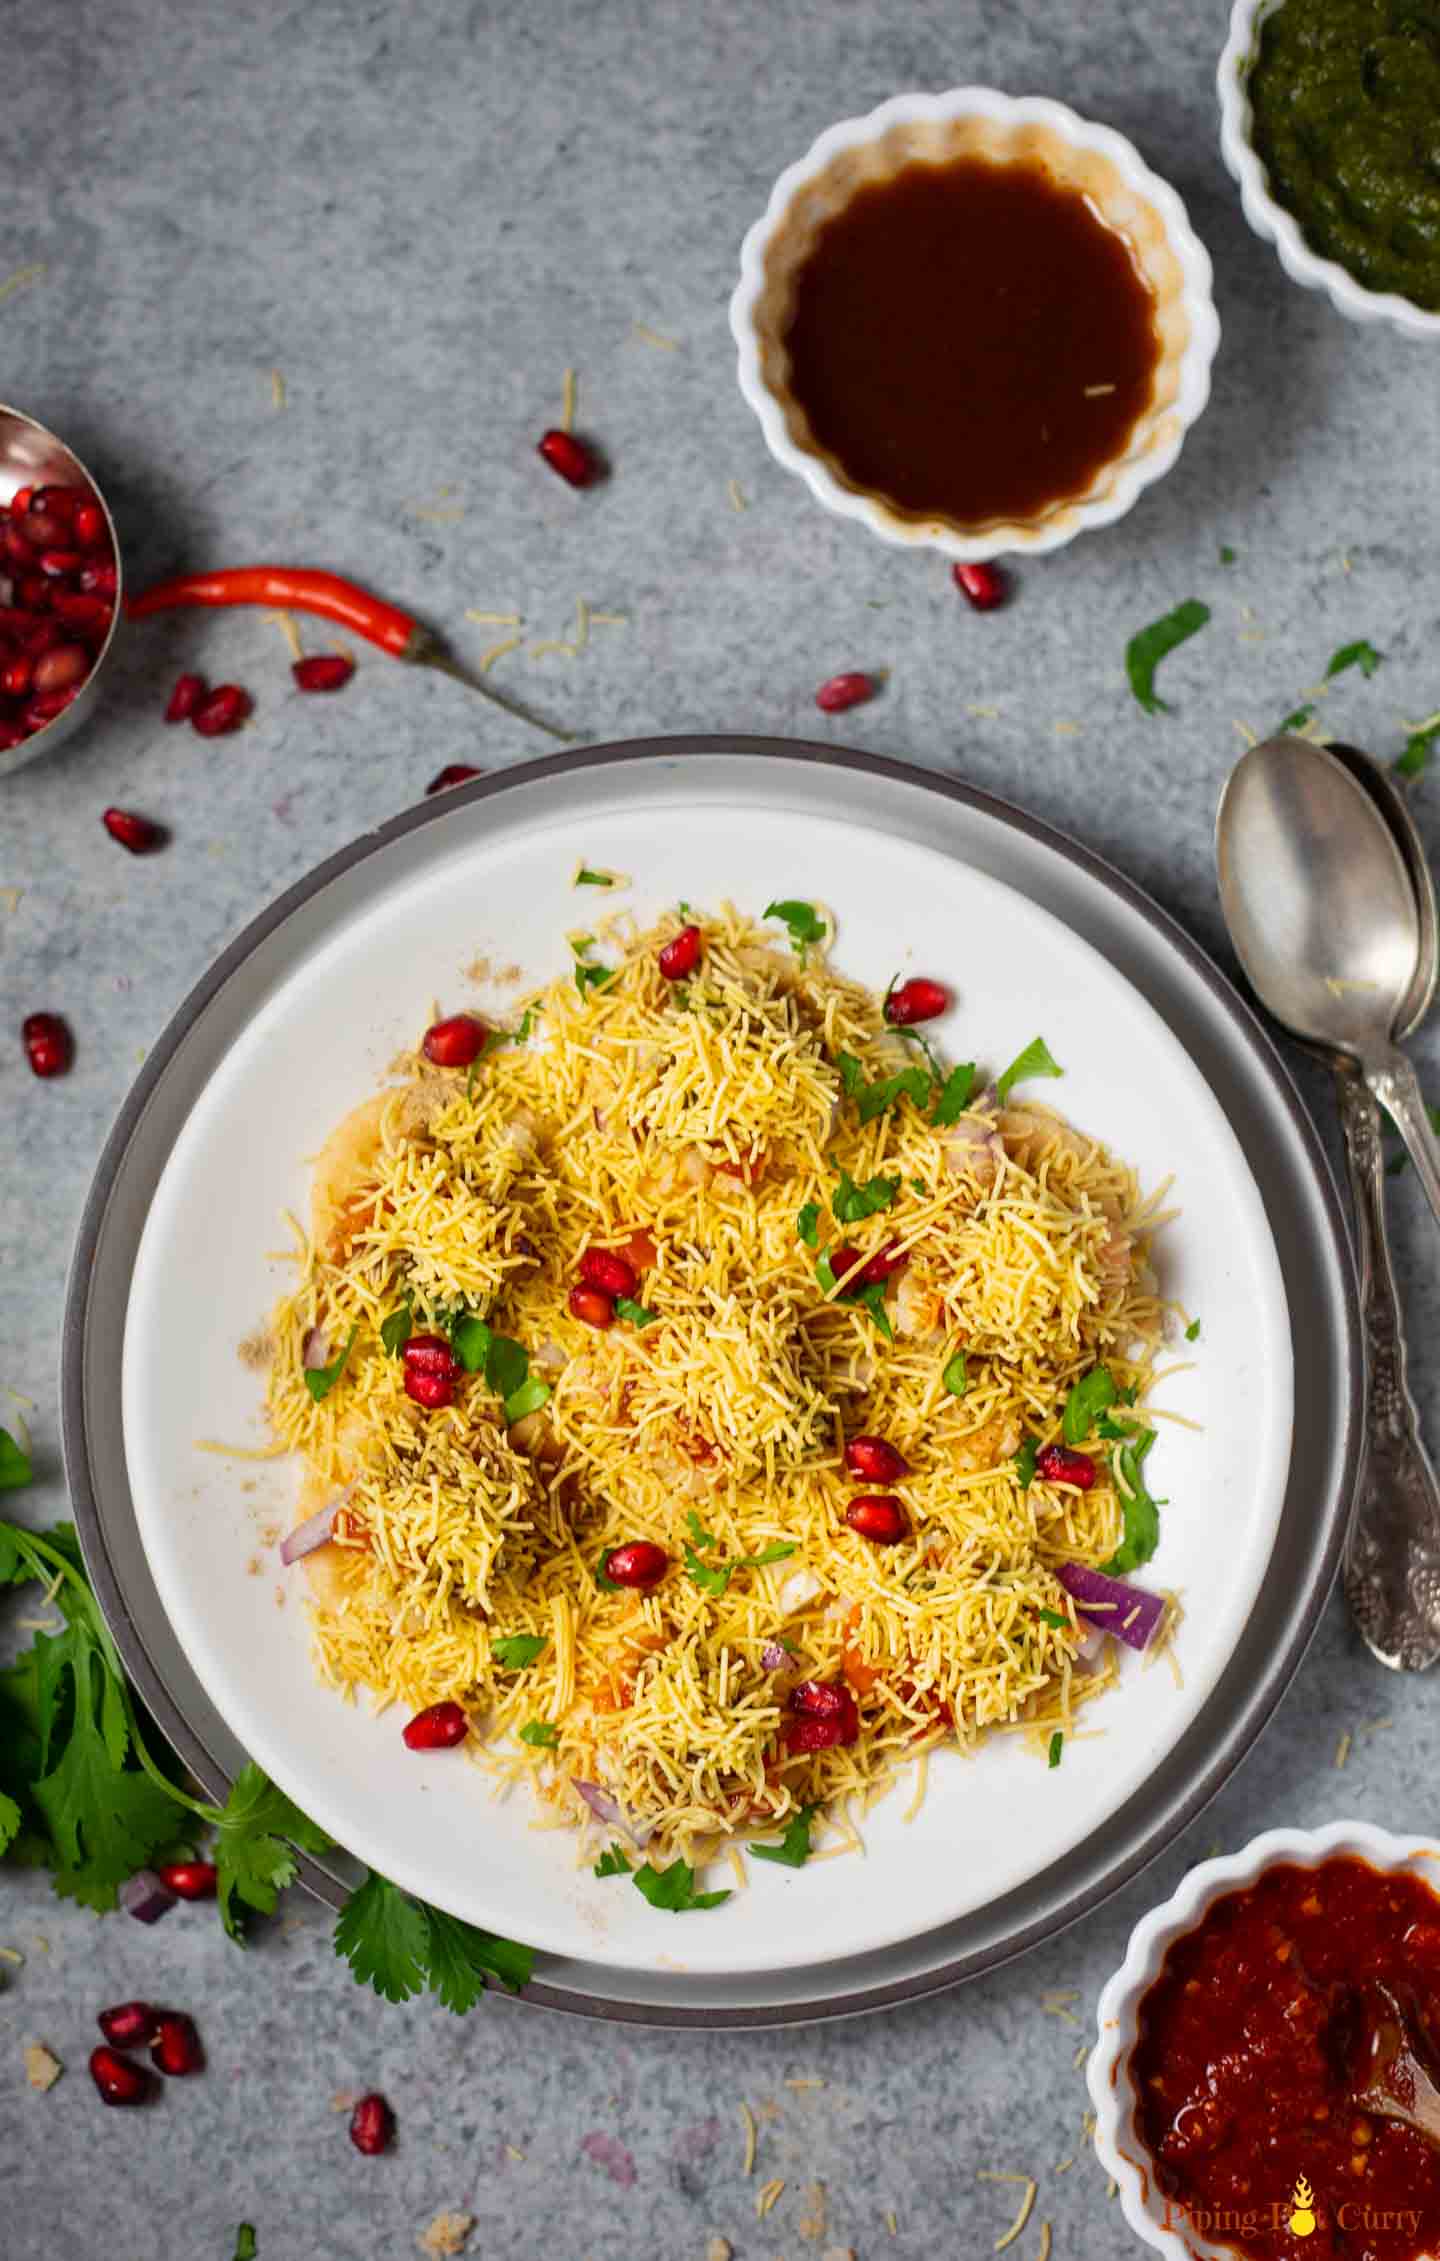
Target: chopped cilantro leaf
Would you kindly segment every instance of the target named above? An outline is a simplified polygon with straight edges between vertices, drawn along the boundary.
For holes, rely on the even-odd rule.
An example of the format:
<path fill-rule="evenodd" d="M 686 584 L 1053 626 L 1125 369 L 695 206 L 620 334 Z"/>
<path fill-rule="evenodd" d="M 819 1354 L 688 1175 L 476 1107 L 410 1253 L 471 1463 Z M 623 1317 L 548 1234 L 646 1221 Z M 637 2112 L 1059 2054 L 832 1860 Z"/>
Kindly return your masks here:
<path fill-rule="evenodd" d="M 922 1198 L 928 1197 L 928 1189 L 924 1179 L 917 1177 L 911 1180 L 912 1190 Z"/>
<path fill-rule="evenodd" d="M 552 1394 L 551 1387 L 537 1376 L 531 1376 L 516 1390 L 508 1395 L 503 1403 L 506 1423 L 512 1426 L 541 1409 L 549 1400 Z"/>
<path fill-rule="evenodd" d="M 1317 710 L 1314 704 L 1307 703 L 1294 710 L 1281 720 L 1277 727 L 1276 736 L 1301 731 L 1313 718 Z"/>
<path fill-rule="evenodd" d="M 998 1104 L 1004 1104 L 1014 1084 L 1034 1079 L 1061 1077 L 1065 1072 L 1053 1059 L 1043 1039 L 1038 1036 L 1017 1056 L 997 1080 L 995 1089 Z"/>
<path fill-rule="evenodd" d="M 527 1984 L 533 1968 L 533 1950 L 486 1932 L 414 1899 L 372 1870 L 342 1911 L 335 1928 L 335 1951 L 348 1960 L 356 1979 L 369 1984 L 386 2000 L 402 2003 L 428 1985 L 446 2007 L 459 2014 L 474 2006 L 485 1989 L 488 1973 L 513 1991 Z"/>
<path fill-rule="evenodd" d="M 1155 687 L 1155 674 L 1160 663 L 1168 654 L 1203 628 L 1210 619 L 1210 608 L 1198 600 L 1189 599 L 1147 626 L 1130 639 L 1126 649 L 1126 669 L 1131 689 L 1137 701 L 1149 715 L 1171 712 L 1167 703 L 1160 698 Z"/>
<path fill-rule="evenodd" d="M 792 949 L 803 963 L 808 946 L 824 939 L 828 931 L 825 921 L 821 919 L 811 903 L 793 898 L 769 903 L 763 915 L 766 919 L 779 918 L 788 928 Z"/>
<path fill-rule="evenodd" d="M 1022 1491 L 1027 1490 L 1035 1477 L 1038 1440 L 1027 1435 L 1021 1442 L 1013 1461 L 1014 1473 Z"/>
<path fill-rule="evenodd" d="M 1440 712 L 1412 730 L 1403 751 L 1394 764 L 1397 773 L 1407 778 L 1419 777 L 1428 768 L 1435 745 L 1440 738 Z"/>
<path fill-rule="evenodd" d="M 411 1304 L 407 1301 L 394 1311 L 382 1322 L 380 1333 L 381 1344 L 388 1355 L 397 1355 L 408 1341 L 413 1331 L 413 1314 Z"/>
<path fill-rule="evenodd" d="M 942 1384 L 948 1392 L 958 1398 L 966 1394 L 968 1387 L 967 1356 L 962 1348 L 956 1351 L 947 1363 L 942 1373 Z"/>
<path fill-rule="evenodd" d="M 936 1128 L 952 1127 L 968 1107 L 976 1073 L 975 1062 L 961 1063 L 950 1071 L 939 1091 L 932 1115 L 932 1122 Z"/>
<path fill-rule="evenodd" d="M 1197 1317 L 1185 1329 L 1185 1339 L 1192 1343 L 1198 1340 L 1201 1332 L 1201 1322 Z"/>
<path fill-rule="evenodd" d="M 611 888 L 615 883 L 612 877 L 608 874 L 592 870 L 582 865 L 573 882 L 575 886 L 594 886 L 604 888 Z"/>
<path fill-rule="evenodd" d="M 696 1547 L 715 1548 L 719 1542 L 715 1535 L 703 1527 L 697 1514 L 693 1509 L 686 1512 L 687 1528 Z"/>
<path fill-rule="evenodd" d="M 841 1076 L 842 1084 L 846 1096 L 854 1099 L 864 1087 L 866 1080 L 862 1063 L 853 1054 L 843 1051 L 837 1055 L 836 1064 Z"/>
<path fill-rule="evenodd" d="M 241 2223 L 237 2228 L 235 2250 L 231 2261 L 257 2261 L 258 2248 L 254 2226 L 248 2223 Z"/>
<path fill-rule="evenodd" d="M 1075 1446 L 1082 1444 L 1091 1431 L 1098 1416 L 1117 1402 L 1119 1393 L 1109 1369 L 1101 1365 L 1094 1368 L 1073 1385 L 1067 1397 L 1062 1418 L 1062 1433 L 1066 1443 Z"/>
<path fill-rule="evenodd" d="M 539 1748 L 553 1748 L 558 1740 L 558 1727 L 555 1723 L 540 1721 L 529 1721 L 518 1730 L 519 1739 L 528 1745 Z"/>
<path fill-rule="evenodd" d="M 1064 1630 L 1068 1629 L 1070 1621 L 1063 1615 L 1046 1607 L 1040 1607 L 1037 1613 L 1042 1622 L 1056 1629 Z"/>
<path fill-rule="evenodd" d="M 491 1643 L 491 1656 L 502 1669 L 511 1670 L 523 1669 L 535 1661 L 547 1646 L 547 1637 L 535 1635 L 497 1636 Z"/>
<path fill-rule="evenodd" d="M 1159 1541 L 1159 1507 L 1166 1503 L 1155 1500 L 1149 1493 L 1142 1474 L 1142 1464 L 1155 1440 L 1155 1432 L 1149 1429 L 1123 1444 L 1117 1444 L 1112 1458 L 1116 1484 L 1122 1502 L 1123 1530 L 1121 1545 L 1101 1568 L 1105 1575 L 1123 1576 L 1151 1560 Z"/>
<path fill-rule="evenodd" d="M 697 1894 L 693 1867 L 678 1858 L 663 1869 L 657 1869 L 647 1862 L 635 1872 L 632 1880 L 635 1886 L 653 1907 L 668 1912 L 687 1912 L 712 1908 L 725 1902 L 731 1895 L 729 1889 Z"/>
<path fill-rule="evenodd" d="M 1051 1736 L 1048 1748 L 1048 1767 L 1052 1770 L 1060 1766 L 1064 1740 L 1063 1731 L 1056 1730 Z"/>
<path fill-rule="evenodd" d="M 656 1312 L 633 1300 L 622 1296 L 616 1299 L 614 1308 L 617 1317 L 641 1329 L 655 1322 L 659 1316 Z"/>
<path fill-rule="evenodd" d="M 819 1206 L 814 1203 L 807 1203 L 798 1212 L 796 1226 L 798 1238 L 807 1246 L 814 1249 L 817 1245 L 818 1235 Z"/>
<path fill-rule="evenodd" d="M 803 1867 L 811 1852 L 811 1821 L 816 1808 L 812 1806 L 801 1809 L 791 1817 L 780 1841 L 773 1843 L 751 1842 L 748 1849 L 754 1858 L 794 1868 Z"/>
<path fill-rule="evenodd" d="M 877 1175 L 871 1178 L 862 1186 L 857 1186 L 847 1170 L 842 1170 L 839 1182 L 831 1199 L 832 1212 L 839 1223 L 848 1224 L 860 1221 L 883 1211 L 891 1205 L 899 1188 L 900 1180 Z"/>
<path fill-rule="evenodd" d="M 714 1550 L 719 1544 L 716 1535 L 703 1527 L 694 1509 L 687 1511 L 686 1522 L 693 1544 L 684 1549 L 685 1573 L 700 1591 L 717 1596 L 726 1593 L 733 1573 L 738 1569 L 764 1567 L 787 1558 L 796 1551 L 795 1542 L 771 1541 L 757 1554 L 740 1556 L 718 1564 L 705 1563 L 698 1549 Z"/>
<path fill-rule="evenodd" d="M 1228 544 L 1221 544 L 1219 550 L 1219 561 L 1223 566 L 1228 566 L 1236 562 L 1237 554 L 1236 550 Z"/>
<path fill-rule="evenodd" d="M 631 1864 L 617 1841 L 601 1854 L 593 1869 L 594 1876 L 602 1879 L 618 1875 L 631 1874 Z"/>
<path fill-rule="evenodd" d="M 0 1490 L 17 1489 L 29 1484 L 33 1478 L 32 1464 L 28 1455 L 5 1429 L 0 1428 Z"/>
<path fill-rule="evenodd" d="M 473 1314 L 462 1312 L 450 1320 L 449 1333 L 451 1345 L 467 1372 L 484 1372 L 494 1336 L 488 1324 Z"/>
<path fill-rule="evenodd" d="M 885 1304 L 883 1283 L 871 1282 L 849 1292 L 841 1300 L 858 1304 L 866 1310 L 872 1321 L 888 1342 L 894 1343 L 894 1335 Z"/>
<path fill-rule="evenodd" d="M 1384 656 L 1367 639 L 1359 639 L 1337 649 L 1332 655 L 1325 672 L 1327 681 L 1357 665 L 1368 680 L 1383 662 Z"/>
<path fill-rule="evenodd" d="M 523 1346 L 511 1338 L 492 1334 L 486 1347 L 484 1371 L 487 1384 L 496 1394 L 507 1400 L 520 1390 L 529 1375 L 529 1357 Z"/>
<path fill-rule="evenodd" d="M 729 1563 L 722 1566 L 706 1564 L 696 1550 L 686 1546 L 683 1558 L 686 1575 L 698 1590 L 716 1597 L 724 1595 L 728 1588 L 734 1565 Z"/>
<path fill-rule="evenodd" d="M 306 1368 L 303 1373 L 304 1383 L 313 1400 L 318 1403 L 326 1397 L 343 1373 L 358 1330 L 358 1326 L 352 1325 L 344 1347 L 329 1365 L 318 1368 Z"/>
<path fill-rule="evenodd" d="M 593 965 L 577 962 L 573 970 L 574 984 L 579 995 L 583 998 L 590 989 L 602 986 L 616 977 L 619 969 L 598 965 Z"/>
<path fill-rule="evenodd" d="M 622 1592 L 622 1588 L 606 1574 L 605 1567 L 609 1550 L 605 1551 L 597 1560 L 593 1568 L 593 1574 L 596 1585 L 603 1591 L 613 1593 Z"/>

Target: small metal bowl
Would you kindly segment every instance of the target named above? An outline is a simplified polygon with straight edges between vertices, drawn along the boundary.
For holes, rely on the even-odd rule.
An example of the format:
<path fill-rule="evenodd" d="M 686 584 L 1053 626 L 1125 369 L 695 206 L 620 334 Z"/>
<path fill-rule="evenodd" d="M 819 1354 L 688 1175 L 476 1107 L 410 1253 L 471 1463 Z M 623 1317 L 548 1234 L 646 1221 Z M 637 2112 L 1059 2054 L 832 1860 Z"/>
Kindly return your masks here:
<path fill-rule="evenodd" d="M 88 719 L 98 703 L 100 676 L 113 651 L 123 603 L 123 571 L 118 536 L 109 507 L 95 480 L 78 456 L 51 431 L 19 409 L 0 403 L 0 504 L 8 506 L 16 493 L 27 485 L 52 485 L 83 488 L 104 513 L 113 551 L 117 580 L 111 628 L 76 696 L 64 710 L 13 748 L 0 752 L 0 778 L 16 770 L 43 751 L 51 751 Z"/>

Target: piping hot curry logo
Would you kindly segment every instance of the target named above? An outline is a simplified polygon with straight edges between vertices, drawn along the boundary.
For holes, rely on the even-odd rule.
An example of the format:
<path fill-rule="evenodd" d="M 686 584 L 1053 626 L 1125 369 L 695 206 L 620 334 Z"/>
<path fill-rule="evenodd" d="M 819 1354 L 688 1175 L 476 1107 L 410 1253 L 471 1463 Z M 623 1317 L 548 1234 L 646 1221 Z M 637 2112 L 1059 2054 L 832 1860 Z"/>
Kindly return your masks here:
<path fill-rule="evenodd" d="M 1167 2196 L 1162 2227 L 1173 2230 L 1187 2229 L 1206 2238 L 1278 2236 L 1282 2231 L 1297 2239 L 1308 2239 L 1326 2219 L 1325 2209 L 1307 2178 L 1300 2175 L 1289 2198 L 1251 2207 L 1189 2204 Z M 1402 2231 L 1417 2234 L 1421 2217 L 1418 2209 L 1376 2207 L 1368 2202 L 1347 2198 L 1332 2210 L 1335 2226 L 1341 2231 Z"/>

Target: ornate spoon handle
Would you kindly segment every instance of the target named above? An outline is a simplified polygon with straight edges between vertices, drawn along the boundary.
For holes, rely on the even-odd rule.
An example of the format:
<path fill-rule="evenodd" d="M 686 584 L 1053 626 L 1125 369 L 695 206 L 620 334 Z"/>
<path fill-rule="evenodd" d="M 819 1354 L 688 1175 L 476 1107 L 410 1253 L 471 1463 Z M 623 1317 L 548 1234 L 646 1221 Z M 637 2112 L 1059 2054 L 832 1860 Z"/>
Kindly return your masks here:
<path fill-rule="evenodd" d="M 1425 1669 L 1440 1657 L 1440 1486 L 1419 1434 L 1418 1413 L 1407 1386 L 1404 1332 L 1386 1230 L 1380 1108 L 1365 1080 L 1350 1068 L 1337 1068 L 1337 1085 L 1354 1205 L 1360 1296 L 1368 1372 L 1366 1437 L 1344 1574 L 1345 1591 L 1360 1632 L 1378 1661 L 1393 1669 Z"/>
<path fill-rule="evenodd" d="M 1431 1127 L 1413 1065 L 1397 1048 L 1385 1060 L 1366 1059 L 1362 1068 L 1372 1094 L 1389 1112 L 1405 1142 L 1437 1222 L 1440 1222 L 1440 1143 Z"/>

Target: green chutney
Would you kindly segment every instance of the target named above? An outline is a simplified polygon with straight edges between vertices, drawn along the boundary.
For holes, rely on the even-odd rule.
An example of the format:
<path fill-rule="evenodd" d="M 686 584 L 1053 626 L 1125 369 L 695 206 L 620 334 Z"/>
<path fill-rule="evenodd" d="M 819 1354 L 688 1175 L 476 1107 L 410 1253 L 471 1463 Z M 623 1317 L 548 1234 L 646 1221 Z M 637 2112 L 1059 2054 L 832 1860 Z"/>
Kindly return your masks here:
<path fill-rule="evenodd" d="M 1248 83 L 1254 113 L 1253 144 L 1269 175 L 1270 194 L 1293 214 L 1310 249 L 1338 263 L 1368 289 L 1400 294 L 1422 308 L 1440 311 L 1440 0 L 1286 0 L 1264 20 Z"/>

